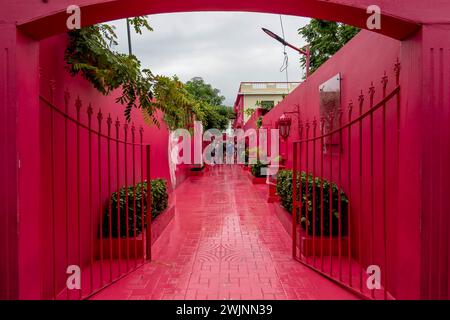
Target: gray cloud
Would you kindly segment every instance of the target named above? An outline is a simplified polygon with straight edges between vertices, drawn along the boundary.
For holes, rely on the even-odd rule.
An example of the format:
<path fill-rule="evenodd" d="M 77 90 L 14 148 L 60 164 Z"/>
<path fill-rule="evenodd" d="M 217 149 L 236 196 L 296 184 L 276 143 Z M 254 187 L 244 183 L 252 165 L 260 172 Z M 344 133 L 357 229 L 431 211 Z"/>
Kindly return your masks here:
<path fill-rule="evenodd" d="M 270 38 L 261 31 L 261 27 L 265 27 L 281 35 L 281 27 L 278 15 L 254 13 L 230 12 L 196 12 L 191 13 L 162 14 L 150 16 L 149 20 L 155 32 L 146 32 L 142 35 L 132 35 L 133 53 L 141 59 L 143 66 L 152 70 L 155 74 L 172 75 L 178 75 L 182 81 L 186 81 L 196 76 L 202 77 L 208 82 L 219 89 L 226 98 L 226 104 L 233 105 L 240 81 L 286 81 L 285 73 L 278 71 L 283 61 L 283 46 Z M 286 39 L 295 45 L 302 46 L 306 44 L 297 33 L 298 28 L 308 23 L 309 19 L 290 16 L 283 16 L 283 21 Z M 303 72 L 300 68 L 299 54 L 287 47 L 289 58 L 289 81 L 300 81 Z M 119 39 L 119 46 L 115 49 L 122 52 L 127 52 L 126 29 L 126 24 L 124 20 L 112 22 L 116 26 Z"/>

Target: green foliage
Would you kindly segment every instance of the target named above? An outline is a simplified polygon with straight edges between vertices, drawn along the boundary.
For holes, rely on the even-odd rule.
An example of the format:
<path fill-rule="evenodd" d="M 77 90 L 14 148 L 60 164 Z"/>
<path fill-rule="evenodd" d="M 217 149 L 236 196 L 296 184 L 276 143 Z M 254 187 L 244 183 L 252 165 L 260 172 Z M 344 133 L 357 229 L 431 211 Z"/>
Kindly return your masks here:
<path fill-rule="evenodd" d="M 147 182 L 143 182 L 127 188 L 123 187 L 119 190 L 119 200 L 117 192 L 113 193 L 110 198 L 111 208 L 111 221 L 112 237 L 117 238 L 118 230 L 117 212 L 119 206 L 120 214 L 120 237 L 127 237 L 126 218 L 126 214 L 127 194 L 128 196 L 128 236 L 134 236 L 134 205 L 136 205 L 136 235 L 140 234 L 142 230 L 142 212 L 144 219 L 144 228 L 146 227 L 147 199 Z M 152 218 L 156 218 L 161 213 L 168 208 L 168 196 L 166 184 L 166 181 L 162 179 L 156 179 L 151 181 L 152 204 Z M 108 206 L 105 210 L 105 214 L 103 220 L 103 237 L 109 237 L 109 209 Z"/>
<path fill-rule="evenodd" d="M 262 127 L 263 117 L 264 116 L 260 116 L 256 121 L 256 126 L 258 129 Z"/>
<path fill-rule="evenodd" d="M 256 109 L 250 108 L 248 108 L 244 110 L 244 114 L 249 117 L 251 117 L 252 116 L 255 111 L 256 113 Z"/>
<path fill-rule="evenodd" d="M 170 129 L 185 128 L 192 124 L 194 118 L 203 122 L 206 129 L 213 128 L 225 130 L 228 126 L 229 122 L 234 116 L 233 110 L 221 105 L 225 98 L 219 95 L 220 91 L 207 84 L 200 78 L 194 78 L 185 85 L 176 77 L 154 76 L 149 69 L 141 69 L 141 62 L 133 55 L 122 54 L 112 50 L 112 46 L 117 44 L 117 37 L 113 27 L 106 24 L 100 24 L 69 32 L 69 41 L 65 55 L 68 71 L 74 76 L 80 74 L 94 86 L 102 95 L 107 95 L 116 90 L 121 89 L 121 95 L 117 98 L 117 102 L 125 106 L 124 114 L 127 120 L 130 121 L 132 108 L 142 109 L 143 118 L 148 125 L 159 125 L 157 114 L 158 109 L 164 114 L 164 121 Z M 129 19 L 136 33 L 141 34 L 143 30 L 153 31 L 146 17 L 137 17 Z"/>
<path fill-rule="evenodd" d="M 261 109 L 262 109 L 263 113 L 264 114 L 265 114 L 270 111 L 270 110 L 274 108 L 275 104 L 274 105 L 274 101 L 257 101 L 256 105 Z"/>
<path fill-rule="evenodd" d="M 263 175 L 261 171 L 262 168 L 266 168 L 269 166 L 266 164 L 264 164 L 258 159 L 256 163 L 251 165 L 251 172 L 253 176 L 258 177 L 266 177 L 266 175 Z"/>
<path fill-rule="evenodd" d="M 220 90 L 214 88 L 209 84 L 205 83 L 201 77 L 195 77 L 186 83 L 186 89 L 197 101 L 206 103 L 211 106 L 219 106 L 223 104 L 225 97 L 220 94 Z"/>
<path fill-rule="evenodd" d="M 212 106 L 205 103 L 201 103 L 201 109 L 205 117 L 203 122 L 204 130 L 213 129 L 213 128 L 221 130 L 227 130 L 230 120 L 234 118 L 235 114 L 232 108 L 224 106 Z"/>
<path fill-rule="evenodd" d="M 146 16 L 139 16 L 137 17 L 129 18 L 130 25 L 133 26 L 134 30 L 137 34 L 142 34 L 142 30 L 144 29 L 149 31 L 153 31 L 148 21 Z"/>
<path fill-rule="evenodd" d="M 212 129 L 227 130 L 230 120 L 234 118 L 235 116 L 233 109 L 222 105 L 222 104 L 226 97 L 220 95 L 220 90 L 213 88 L 211 84 L 206 84 L 201 77 L 195 77 L 186 83 L 185 87 L 187 91 L 199 105 L 204 117 L 201 119 L 205 130 Z"/>
<path fill-rule="evenodd" d="M 341 217 L 342 235 L 346 235 L 346 221 L 349 201 L 347 195 L 333 183 L 331 184 L 327 179 L 314 178 L 310 175 L 307 176 L 305 172 L 298 173 L 297 184 L 297 190 L 300 190 L 300 178 L 301 176 L 302 202 L 302 207 L 300 220 L 303 228 L 306 229 L 306 217 L 308 217 L 308 234 L 313 235 L 313 200 L 315 207 L 315 235 L 321 236 L 321 218 L 322 214 L 321 210 L 323 210 L 323 236 L 330 236 L 330 188 L 332 197 L 332 235 L 337 237 L 339 230 L 339 196 L 340 194 L 341 212 Z M 277 193 L 280 197 L 281 204 L 285 208 L 292 214 L 292 170 L 280 170 L 277 175 Z M 308 213 L 306 216 L 306 203 L 308 203 Z M 306 195 L 306 190 L 308 190 L 308 198 Z M 321 203 L 321 197 L 323 197 L 323 201 Z M 299 200 L 299 194 L 296 199 Z"/>
<path fill-rule="evenodd" d="M 105 24 L 100 24 L 83 28 L 79 30 L 74 30 L 69 32 L 69 42 L 65 54 L 65 58 L 68 70 L 72 76 L 80 74 L 94 86 L 98 91 L 104 95 L 108 95 L 111 91 L 122 88 L 122 95 L 117 98 L 117 102 L 125 106 L 125 116 L 129 122 L 131 113 L 131 108 L 142 108 L 152 117 L 152 122 L 158 123 L 154 115 L 155 109 L 152 103 L 152 95 L 151 90 L 153 77 L 149 69 L 141 70 L 141 63 L 135 56 L 118 53 L 111 50 L 112 45 L 117 45 L 117 37 L 113 27 Z M 146 19 L 142 17 L 131 19 L 131 22 L 137 32 L 142 33 L 143 28 L 151 30 Z"/>
<path fill-rule="evenodd" d="M 324 20 L 312 19 L 309 24 L 299 29 L 298 32 L 306 41 L 310 45 L 311 57 L 310 66 L 311 64 L 311 73 L 315 71 L 350 40 L 359 32 L 358 28 L 340 23 L 327 21 Z M 301 60 L 302 66 L 306 67 L 306 58 L 302 55 Z"/>
<path fill-rule="evenodd" d="M 204 118 L 204 113 L 200 105 L 189 93 L 182 82 L 176 77 L 156 76 L 153 88 L 155 100 L 152 103 L 155 108 L 164 111 L 164 120 L 170 130 L 174 130 L 178 128 L 185 128 L 192 123 L 194 114 L 197 120 L 202 121 Z M 144 115 L 144 120 L 148 118 L 149 114 Z"/>

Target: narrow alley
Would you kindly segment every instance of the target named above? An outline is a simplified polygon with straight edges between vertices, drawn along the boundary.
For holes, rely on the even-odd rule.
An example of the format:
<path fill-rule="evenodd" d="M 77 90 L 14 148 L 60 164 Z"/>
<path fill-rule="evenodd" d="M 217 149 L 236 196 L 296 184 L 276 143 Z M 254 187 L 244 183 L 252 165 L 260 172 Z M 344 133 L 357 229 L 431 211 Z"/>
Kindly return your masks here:
<path fill-rule="evenodd" d="M 202 177 L 191 177 L 175 190 L 171 197 L 176 209 L 175 217 L 153 247 L 153 260 L 96 295 L 92 299 L 214 299 L 225 300 L 252 299 L 355 299 L 355 296 L 291 258 L 291 240 L 275 214 L 270 211 L 267 204 L 238 166 L 219 166 L 212 169 Z"/>

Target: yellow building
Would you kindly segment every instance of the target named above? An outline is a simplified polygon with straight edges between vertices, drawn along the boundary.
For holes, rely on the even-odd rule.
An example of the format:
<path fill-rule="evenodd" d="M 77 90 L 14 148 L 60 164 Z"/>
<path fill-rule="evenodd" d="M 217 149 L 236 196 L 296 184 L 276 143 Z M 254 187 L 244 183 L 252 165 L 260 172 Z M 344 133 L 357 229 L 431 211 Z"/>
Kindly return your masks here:
<path fill-rule="evenodd" d="M 234 107 L 236 114 L 235 127 L 242 127 L 247 122 L 251 115 L 252 111 L 257 109 L 258 107 L 262 107 L 266 109 L 269 109 L 275 106 L 284 99 L 284 97 L 293 91 L 300 83 L 296 82 L 242 82 L 240 85 L 236 100 Z"/>

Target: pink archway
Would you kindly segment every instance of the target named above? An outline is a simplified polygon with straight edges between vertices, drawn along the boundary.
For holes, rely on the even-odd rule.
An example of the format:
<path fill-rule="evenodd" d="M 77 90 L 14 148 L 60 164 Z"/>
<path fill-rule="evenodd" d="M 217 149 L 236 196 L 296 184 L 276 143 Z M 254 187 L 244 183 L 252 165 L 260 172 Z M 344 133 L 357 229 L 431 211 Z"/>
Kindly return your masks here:
<path fill-rule="evenodd" d="M 402 120 L 401 129 L 407 138 L 402 141 L 400 156 L 402 165 L 400 169 L 401 186 L 408 186 L 408 192 L 400 193 L 398 211 L 404 225 L 398 237 L 405 237 L 420 253 L 420 273 L 409 275 L 409 279 L 420 287 L 414 297 L 429 297 L 430 293 L 440 288 L 440 284 L 424 275 L 436 273 L 448 266 L 442 258 L 448 255 L 448 240 L 445 246 L 439 246 L 440 241 L 447 239 L 450 226 L 429 223 L 439 217 L 449 220 L 445 195 L 450 193 L 448 162 L 448 154 L 440 151 L 448 148 L 450 115 L 448 108 L 450 101 L 448 91 L 450 80 L 450 2 L 438 0 L 268 0 L 50 0 L 46 3 L 38 0 L 3 0 L 0 16 L 0 116 L 2 122 L 0 129 L 0 202 L 3 206 L 0 215 L 0 273 L 9 275 L 7 282 L 0 284 L 0 298 L 7 289 L 8 297 L 19 298 L 26 289 L 27 281 L 33 281 L 33 265 L 39 257 L 35 257 L 31 254 L 24 259 L 24 252 L 30 249 L 21 237 L 16 236 L 33 229 L 38 222 L 33 214 L 40 201 L 35 194 L 40 184 L 40 163 L 33 157 L 39 143 L 39 40 L 61 33 L 66 32 L 67 6 L 77 4 L 82 8 L 82 22 L 83 26 L 126 17 L 148 14 L 195 11 L 241 11 L 275 13 L 311 17 L 342 22 L 366 29 L 367 6 L 378 5 L 382 11 L 382 29 L 375 31 L 392 38 L 402 41 L 401 50 Z M 408 268 L 409 259 L 404 260 L 405 273 Z M 440 138 L 431 140 L 429 132 Z M 432 252 L 426 251 L 429 247 L 434 248 Z M 437 173 L 443 178 L 436 180 Z"/>
<path fill-rule="evenodd" d="M 363 29 L 367 28 L 367 8 L 371 5 L 377 5 L 381 8 L 383 27 L 378 32 L 397 39 L 404 39 L 418 29 L 420 23 L 431 16 L 425 13 L 430 4 L 425 5 L 420 1 L 409 1 L 409 5 L 415 8 L 413 12 L 405 10 L 402 2 L 395 2 L 384 0 L 373 1 L 363 0 L 356 1 L 346 0 L 333 0 L 329 1 L 311 0 L 295 1 L 291 0 L 269 1 L 259 1 L 253 0 L 244 2 L 236 0 L 199 0 L 189 1 L 175 0 L 171 1 L 157 0 L 149 1 L 103 0 L 89 1 L 84 0 L 51 2 L 47 4 L 20 5 L 21 0 L 13 3 L 10 8 L 6 7 L 5 11 L 14 12 L 14 7 L 22 9 L 16 18 L 19 28 L 34 38 L 41 39 L 65 31 L 65 22 L 67 18 L 66 9 L 68 5 L 77 4 L 81 7 L 83 15 L 82 24 L 87 25 L 132 16 L 148 14 L 200 11 L 242 11 L 276 13 L 317 18 L 343 22 Z M 446 11 L 442 8 L 439 12 Z M 436 18 L 433 11 L 432 16 Z M 14 19 L 14 15 L 9 17 Z"/>

